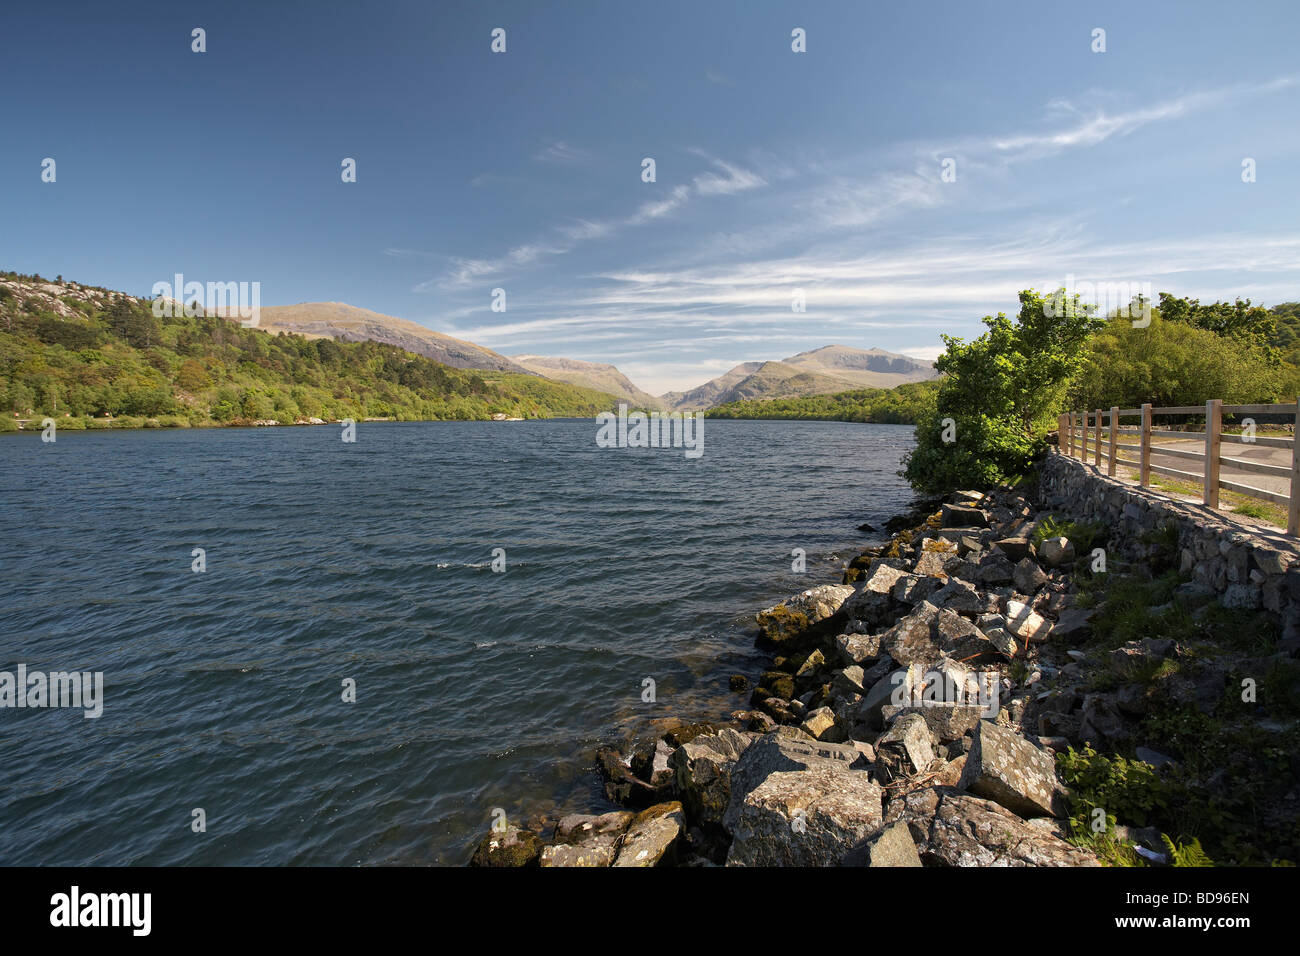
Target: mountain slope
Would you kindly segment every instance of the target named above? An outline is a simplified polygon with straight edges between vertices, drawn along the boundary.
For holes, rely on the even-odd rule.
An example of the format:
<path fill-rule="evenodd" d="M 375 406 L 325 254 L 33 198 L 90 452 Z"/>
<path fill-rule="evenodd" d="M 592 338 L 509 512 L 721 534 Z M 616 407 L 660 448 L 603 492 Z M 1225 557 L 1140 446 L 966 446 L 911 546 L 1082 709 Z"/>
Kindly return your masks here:
<path fill-rule="evenodd" d="M 630 406 L 636 408 L 657 409 L 663 406 L 661 399 L 645 392 L 636 386 L 614 365 L 589 362 L 573 359 L 525 354 L 510 356 L 511 360 L 528 370 L 551 379 L 614 395 L 627 401 Z"/>
<path fill-rule="evenodd" d="M 279 331 L 292 332 L 311 337 L 326 337 L 354 341 L 368 340 L 393 345 L 455 368 L 503 371 L 526 373 L 527 369 L 496 352 L 430 329 L 410 321 L 337 302 L 313 302 L 287 306 L 261 307 L 259 328 L 274 334 Z"/>
<path fill-rule="evenodd" d="M 721 376 L 693 390 L 665 394 L 662 398 L 668 407 L 682 410 L 705 409 L 732 402 L 788 398 L 837 393 L 865 387 L 886 388 L 935 378 L 937 374 L 930 363 L 878 349 L 858 349 L 846 346 L 832 345 L 800 353 L 779 361 L 742 363 Z"/>
<path fill-rule="evenodd" d="M 316 423 L 326 419 L 479 420 L 495 417 L 588 417 L 614 408 L 618 400 L 612 396 L 523 372 L 458 369 L 392 345 L 371 341 L 343 342 L 319 335 L 310 339 L 296 333 L 273 334 L 216 316 L 153 316 L 150 301 L 102 289 L 0 271 L 0 430 L 10 431 L 48 416 L 57 419 L 59 429 L 294 423 Z"/>
<path fill-rule="evenodd" d="M 887 387 L 934 378 L 936 374 L 931 363 L 892 353 L 876 348 L 863 350 L 841 345 L 832 345 L 801 353 L 783 360 L 785 364 L 809 371 L 821 373 L 852 381 L 862 386 L 875 387 Z"/>

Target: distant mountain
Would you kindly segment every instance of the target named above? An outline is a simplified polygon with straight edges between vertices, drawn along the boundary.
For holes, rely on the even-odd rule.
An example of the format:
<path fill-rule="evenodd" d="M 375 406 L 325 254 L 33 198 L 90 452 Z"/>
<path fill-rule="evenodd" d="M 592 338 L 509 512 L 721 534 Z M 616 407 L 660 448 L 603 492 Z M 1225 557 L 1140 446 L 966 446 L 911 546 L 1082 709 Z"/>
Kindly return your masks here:
<path fill-rule="evenodd" d="M 678 409 L 699 409 L 708 408 L 728 400 L 720 397 L 724 395 L 739 383 L 759 370 L 765 364 L 761 362 L 748 362 L 736 366 L 723 375 L 687 392 L 667 392 L 661 397 L 666 407 Z"/>
<path fill-rule="evenodd" d="M 686 392 L 668 393 L 661 397 L 668 407 L 676 409 L 705 409 L 732 402 L 803 397 L 841 392 L 865 387 L 884 388 L 932 379 L 937 376 L 932 364 L 879 349 L 858 349 L 837 344 L 801 353 L 779 361 L 741 363 L 718 378 Z"/>
<path fill-rule="evenodd" d="M 528 370 L 551 379 L 596 390 L 622 398 L 633 408 L 659 409 L 663 407 L 662 400 L 638 388 L 616 366 L 573 359 L 524 354 L 511 356 L 511 360 Z"/>
<path fill-rule="evenodd" d="M 315 302 L 261 308 L 259 327 L 273 334 L 279 331 L 292 332 L 309 337 L 329 337 L 352 341 L 368 340 L 393 345 L 455 368 L 532 373 L 521 365 L 496 352 L 430 329 L 410 321 L 337 302 Z"/>
<path fill-rule="evenodd" d="M 878 348 L 860 349 L 839 345 L 832 345 L 801 353 L 783 360 L 784 364 L 808 371 L 817 372 L 849 380 L 866 387 L 891 387 L 909 382 L 923 381 L 937 376 L 932 363 L 889 352 Z"/>

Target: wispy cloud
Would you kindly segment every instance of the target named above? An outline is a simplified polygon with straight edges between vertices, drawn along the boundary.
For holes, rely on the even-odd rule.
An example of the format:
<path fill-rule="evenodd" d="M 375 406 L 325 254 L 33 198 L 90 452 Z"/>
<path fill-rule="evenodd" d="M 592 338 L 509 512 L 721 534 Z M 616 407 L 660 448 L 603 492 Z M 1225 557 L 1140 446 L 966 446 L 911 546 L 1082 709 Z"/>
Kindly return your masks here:
<path fill-rule="evenodd" d="M 534 155 L 534 159 L 540 162 L 570 165 L 586 163 L 592 158 L 590 153 L 562 141 L 552 141 L 547 144 Z"/>

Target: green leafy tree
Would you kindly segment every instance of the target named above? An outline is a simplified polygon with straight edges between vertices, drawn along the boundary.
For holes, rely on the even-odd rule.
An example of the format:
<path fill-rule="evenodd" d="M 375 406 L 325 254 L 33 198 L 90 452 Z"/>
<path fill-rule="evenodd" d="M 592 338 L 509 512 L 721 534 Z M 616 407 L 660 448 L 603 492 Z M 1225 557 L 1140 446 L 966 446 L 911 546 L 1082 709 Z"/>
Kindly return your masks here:
<path fill-rule="evenodd" d="M 1004 314 L 982 319 L 988 331 L 968 344 L 953 336 L 943 336 L 947 351 L 935 363 L 943 375 L 932 412 L 924 416 L 917 428 L 917 444 L 905 461 L 904 475 L 917 491 L 935 493 L 963 486 L 980 487 L 1000 483 L 1023 473 L 1042 449 L 1044 434 L 1063 405 L 1066 390 L 1083 359 L 1085 342 L 1102 324 L 1091 308 L 1059 291 L 1045 299 L 1031 289 L 1019 293 L 1021 308 L 1014 323 Z"/>

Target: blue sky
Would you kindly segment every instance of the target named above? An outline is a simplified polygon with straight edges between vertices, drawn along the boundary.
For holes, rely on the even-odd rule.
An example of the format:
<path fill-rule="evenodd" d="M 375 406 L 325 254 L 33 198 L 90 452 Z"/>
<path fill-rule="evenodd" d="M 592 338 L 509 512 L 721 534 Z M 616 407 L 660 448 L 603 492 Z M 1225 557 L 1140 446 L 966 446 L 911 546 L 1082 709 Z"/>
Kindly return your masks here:
<path fill-rule="evenodd" d="M 7 4 L 0 44 L 0 267 L 144 293 L 178 271 L 197 281 L 260 281 L 263 306 L 330 299 L 402 316 L 509 354 L 531 352 L 615 363 L 647 390 L 692 387 L 742 361 L 775 358 L 834 342 L 934 357 L 941 332 L 972 337 L 985 313 L 1014 310 L 1017 290 L 1079 281 L 1152 283 L 1155 289 L 1211 299 L 1244 295 L 1266 303 L 1300 299 L 1300 67 L 1294 55 L 1300 9 L 1295 3 L 940 3 L 608 2 Z M 340 182 L 342 158 L 357 159 L 357 183 Z M 207 53 L 191 53 L 191 28 L 207 30 Z M 40 182 L 42 158 L 57 160 L 57 183 Z M 489 51 L 494 27 L 506 29 L 506 53 Z M 641 182 L 642 158 L 656 159 L 657 182 Z M 791 52 L 793 28 L 807 31 L 807 53 Z M 492 289 L 506 289 L 506 312 L 490 311 Z M 1256 160 L 1257 181 L 1242 183 L 1242 159 Z M 1091 51 L 1093 29 L 1106 29 L 1106 53 Z M 956 160 L 956 182 L 941 181 L 943 159 Z M 807 312 L 791 312 L 793 290 L 804 289 Z"/>

